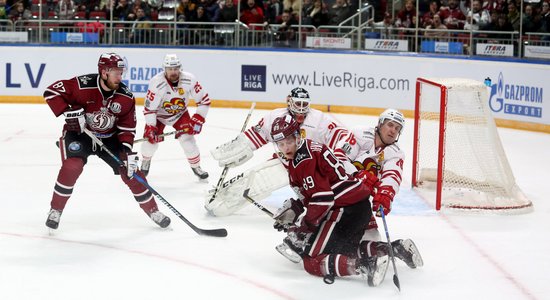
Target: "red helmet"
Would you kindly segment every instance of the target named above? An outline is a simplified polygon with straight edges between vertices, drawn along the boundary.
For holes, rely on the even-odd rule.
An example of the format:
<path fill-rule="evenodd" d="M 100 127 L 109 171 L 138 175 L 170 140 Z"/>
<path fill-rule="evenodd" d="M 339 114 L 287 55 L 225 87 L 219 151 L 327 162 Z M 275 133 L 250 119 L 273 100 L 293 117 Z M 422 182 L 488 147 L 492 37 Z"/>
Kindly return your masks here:
<path fill-rule="evenodd" d="M 107 70 L 113 68 L 118 68 L 125 69 L 126 65 L 124 61 L 121 56 L 115 53 L 105 53 L 100 56 L 98 63 L 98 71 L 100 74 L 102 69 L 106 69 Z"/>
<path fill-rule="evenodd" d="M 291 135 L 296 134 L 299 136 L 300 125 L 291 115 L 287 115 L 282 117 L 278 117 L 273 121 L 271 132 L 271 136 L 274 142 L 280 141 Z"/>

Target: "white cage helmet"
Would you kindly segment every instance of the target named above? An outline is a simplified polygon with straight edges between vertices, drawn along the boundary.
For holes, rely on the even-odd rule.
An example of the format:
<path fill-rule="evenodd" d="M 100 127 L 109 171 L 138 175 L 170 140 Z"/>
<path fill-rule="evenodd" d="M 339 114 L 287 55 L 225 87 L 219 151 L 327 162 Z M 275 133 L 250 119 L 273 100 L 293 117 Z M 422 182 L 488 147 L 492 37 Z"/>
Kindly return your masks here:
<path fill-rule="evenodd" d="M 167 54 L 164 59 L 164 63 L 163 64 L 164 68 L 181 67 L 181 63 L 179 59 L 176 54 Z"/>
<path fill-rule="evenodd" d="M 379 117 L 378 126 L 381 126 L 386 120 L 390 120 L 395 122 L 401 125 L 401 129 L 400 133 L 402 131 L 405 125 L 405 121 L 404 116 L 399 110 L 388 108 L 390 109 L 386 109 L 383 113 L 381 113 Z"/>
<path fill-rule="evenodd" d="M 299 87 L 295 87 L 297 88 L 292 89 L 290 94 L 287 98 L 287 102 L 289 111 L 296 119 L 300 123 L 302 123 L 305 117 L 310 110 L 310 104 L 311 100 L 310 99 L 309 94 L 306 89 Z"/>

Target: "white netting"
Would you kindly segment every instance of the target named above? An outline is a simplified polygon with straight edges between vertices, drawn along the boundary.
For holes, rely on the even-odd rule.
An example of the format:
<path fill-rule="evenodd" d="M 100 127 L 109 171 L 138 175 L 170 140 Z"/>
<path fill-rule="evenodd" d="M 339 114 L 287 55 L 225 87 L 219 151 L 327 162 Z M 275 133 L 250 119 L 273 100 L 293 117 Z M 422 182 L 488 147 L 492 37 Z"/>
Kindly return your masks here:
<path fill-rule="evenodd" d="M 440 132 L 444 133 L 443 177 L 441 207 L 502 211 L 530 210 L 532 205 L 517 186 L 499 138 L 495 123 L 488 106 L 488 95 L 487 88 L 483 83 L 467 79 L 444 78 L 446 79 L 427 79 L 447 87 L 445 129 L 440 131 L 441 90 L 439 86 L 421 82 L 420 91 L 417 91 L 420 112 L 418 140 L 417 181 L 419 190 L 434 190 L 436 186 L 438 161 L 439 137 Z"/>

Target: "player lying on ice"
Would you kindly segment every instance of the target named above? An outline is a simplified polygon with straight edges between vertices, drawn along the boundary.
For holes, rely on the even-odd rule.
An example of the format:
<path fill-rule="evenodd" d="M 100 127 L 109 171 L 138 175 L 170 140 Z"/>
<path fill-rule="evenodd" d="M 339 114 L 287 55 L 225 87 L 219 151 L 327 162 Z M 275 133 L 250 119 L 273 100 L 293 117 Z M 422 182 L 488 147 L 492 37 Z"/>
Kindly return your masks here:
<path fill-rule="evenodd" d="M 299 200 L 288 199 L 283 207 L 275 215 L 275 227 L 289 232 L 284 242 L 302 256 L 304 269 L 310 274 L 327 278 L 339 277 L 362 274 L 366 276 L 369 286 L 378 286 L 384 279 L 389 262 L 386 243 L 360 241 L 372 215 L 369 197 L 379 178 L 370 173 L 365 173 L 362 181 L 347 174 L 343 165 L 325 145 L 301 137 L 299 125 L 290 115 L 274 119 L 270 135 L 288 166 L 288 174 L 290 185 L 297 193 Z"/>
<path fill-rule="evenodd" d="M 328 115 L 318 110 L 310 108 L 310 100 L 309 93 L 304 89 L 299 87 L 292 90 L 287 99 L 287 108 L 275 109 L 262 118 L 258 124 L 250 128 L 235 139 L 220 146 L 212 151 L 213 157 L 219 161 L 220 166 L 230 165 L 235 166 L 242 164 L 252 157 L 253 151 L 273 140 L 270 134 L 273 122 L 277 117 L 292 115 L 300 126 L 300 133 L 302 138 L 307 138 L 336 150 L 335 154 L 343 162 L 347 173 L 352 174 L 366 169 L 376 175 L 383 176 L 382 181 L 384 183 L 376 200 L 387 205 L 386 212 L 391 209 L 391 204 L 401 182 L 402 164 L 404 155 L 396 143 L 400 132 L 405 123 L 401 112 L 395 111 L 401 118 L 399 133 L 392 133 L 393 139 L 387 136 L 387 128 L 392 127 L 396 121 L 389 122 L 388 114 L 394 110 L 388 110 L 380 115 L 378 127 L 382 128 L 385 144 L 381 143 L 379 130 L 370 129 L 373 134 L 365 141 L 362 134 L 350 135 L 348 130 Z M 248 202 L 243 196 L 245 189 L 251 189 L 249 194 L 256 202 L 266 198 L 274 191 L 288 184 L 287 172 L 284 166 L 276 159 L 272 159 L 230 179 L 223 186 L 212 202 L 212 191 L 206 198 L 206 209 L 215 216 L 224 216 L 232 214 L 245 206 Z M 404 261 L 411 269 L 423 265 L 422 258 L 411 239 L 397 240 L 392 243 L 397 257 Z M 380 240 L 375 219 L 372 215 L 364 239 L 374 241 Z M 346 156 L 346 152 L 342 148 L 348 149 L 351 145 L 355 146 L 354 151 L 349 153 L 353 156 L 350 161 Z M 376 152 L 372 152 L 369 147 L 373 147 L 374 136 L 377 136 Z M 282 244 L 277 248 L 282 252 L 286 244 Z M 378 153 L 374 158 L 367 153 Z M 355 147 L 356 142 L 364 148 Z M 385 151 L 387 158 L 393 158 L 384 160 Z M 392 183 L 393 178 L 399 179 Z M 358 133 L 363 129 L 359 128 Z"/>

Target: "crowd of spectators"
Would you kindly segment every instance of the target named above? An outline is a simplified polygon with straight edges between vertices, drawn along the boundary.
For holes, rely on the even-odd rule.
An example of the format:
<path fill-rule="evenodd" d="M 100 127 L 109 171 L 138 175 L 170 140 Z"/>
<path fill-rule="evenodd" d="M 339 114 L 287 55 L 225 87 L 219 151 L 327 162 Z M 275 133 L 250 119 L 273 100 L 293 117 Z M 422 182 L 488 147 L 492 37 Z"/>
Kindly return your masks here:
<path fill-rule="evenodd" d="M 293 38 L 293 30 L 300 21 L 302 25 L 314 26 L 339 25 L 357 11 L 359 1 L 341 0 L 173 0 L 176 21 L 199 22 L 234 22 L 239 16 L 242 23 L 262 28 L 272 25 L 280 30 L 277 35 L 280 39 Z M 374 1 L 376 9 L 371 27 L 396 31 L 416 28 L 427 29 L 505 31 L 520 31 L 520 0 L 419 0 L 418 6 L 414 0 L 386 1 Z M 39 17 L 39 8 L 45 18 L 64 20 L 83 19 L 81 20 L 109 19 L 132 22 L 129 39 L 138 42 L 148 38 L 145 32 L 152 27 L 150 22 L 159 20 L 159 10 L 169 1 L 146 0 L 0 0 L 0 19 L 15 21 L 35 18 Z M 521 26 L 522 32 L 550 32 L 550 19 L 549 0 L 525 0 L 523 6 L 523 22 Z M 439 36 L 445 33 L 422 31 L 429 36 Z M 390 11 L 389 3 L 393 3 L 394 12 Z M 240 1 L 240 15 L 237 12 L 238 1 Z"/>
<path fill-rule="evenodd" d="M 530 32 L 549 33 L 550 25 L 549 0 L 535 0 L 523 1 L 523 23 L 520 27 L 521 0 L 515 0 L 419 0 L 418 16 L 420 16 L 418 28 L 427 29 L 467 30 L 486 31 L 520 31 L 521 28 L 523 34 Z M 387 25 L 399 29 L 412 29 L 417 27 L 417 16 L 416 3 L 412 0 L 405 0 L 404 7 L 397 12 L 394 21 Z M 439 35 L 442 33 L 432 32 L 431 35 Z"/>

